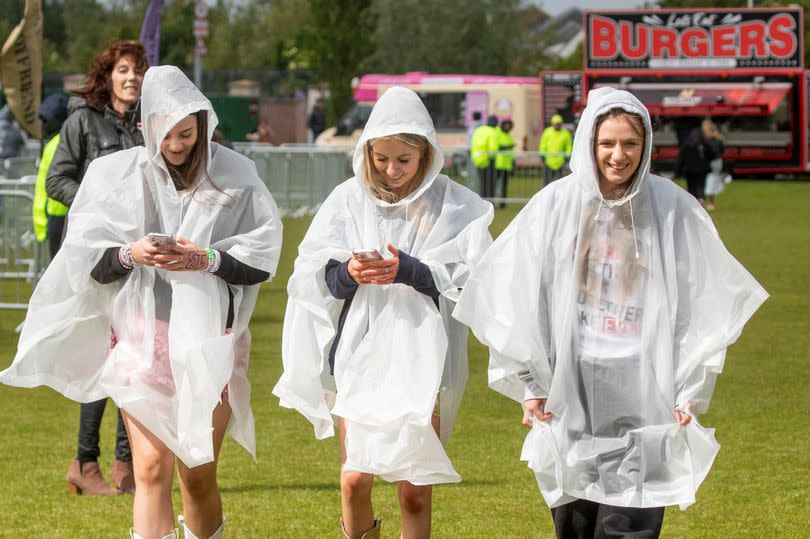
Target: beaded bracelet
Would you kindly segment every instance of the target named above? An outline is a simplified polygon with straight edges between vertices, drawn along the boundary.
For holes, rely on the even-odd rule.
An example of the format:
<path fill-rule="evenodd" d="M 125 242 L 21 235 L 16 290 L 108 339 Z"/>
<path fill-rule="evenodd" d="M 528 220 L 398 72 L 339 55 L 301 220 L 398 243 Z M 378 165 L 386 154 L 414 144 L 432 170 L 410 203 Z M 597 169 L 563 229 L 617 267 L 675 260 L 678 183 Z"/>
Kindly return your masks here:
<path fill-rule="evenodd" d="M 219 269 L 221 262 L 221 257 L 219 251 L 214 249 L 206 248 L 204 249 L 208 259 L 208 267 L 204 270 L 209 273 L 215 273 Z"/>
<path fill-rule="evenodd" d="M 132 270 L 136 264 L 133 258 L 132 251 L 132 243 L 129 243 L 120 248 L 118 252 L 118 257 L 119 261 L 124 268 L 128 270 Z"/>

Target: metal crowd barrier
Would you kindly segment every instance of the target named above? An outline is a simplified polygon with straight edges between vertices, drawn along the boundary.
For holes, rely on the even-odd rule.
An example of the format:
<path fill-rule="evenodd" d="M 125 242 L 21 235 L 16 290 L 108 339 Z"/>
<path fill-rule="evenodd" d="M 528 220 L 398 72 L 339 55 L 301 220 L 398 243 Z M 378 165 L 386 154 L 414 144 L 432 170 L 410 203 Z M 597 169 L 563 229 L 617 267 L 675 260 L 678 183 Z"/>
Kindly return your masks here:
<path fill-rule="evenodd" d="M 260 176 L 269 188 L 284 215 L 299 216 L 314 213 L 335 186 L 353 175 L 351 164 L 353 148 L 318 147 L 311 145 L 288 145 L 276 146 L 254 143 L 236 143 L 234 148 L 255 161 Z M 443 172 L 458 182 L 481 194 L 494 203 L 525 203 L 544 186 L 544 168 L 543 154 L 536 152 L 493 152 L 489 154 L 492 161 L 500 154 L 507 154 L 515 159 L 513 168 L 507 175 L 506 192 L 503 188 L 503 173 L 495 172 L 495 193 L 484 193 L 481 171 L 472 164 L 468 148 L 446 148 Z"/>
<path fill-rule="evenodd" d="M 47 248 L 36 240 L 33 228 L 32 209 L 36 177 L 28 176 L 21 179 L 0 179 L 0 309 L 26 309 L 31 293 L 45 266 Z"/>
<path fill-rule="evenodd" d="M 337 185 L 352 175 L 350 154 L 344 149 L 323 148 L 312 146 L 272 146 L 255 144 L 234 146 L 235 148 L 256 163 L 258 173 L 271 192 L 283 215 L 298 216 L 314 212 Z"/>
<path fill-rule="evenodd" d="M 9 179 L 20 178 L 29 175 L 37 175 L 37 166 L 38 156 L 21 156 L 21 157 L 5 158 L 2 163 L 2 176 Z"/>
<path fill-rule="evenodd" d="M 545 185 L 545 156 L 566 155 L 556 152 L 543 152 L 513 151 L 511 152 L 487 152 L 493 165 L 491 173 L 488 169 L 477 169 L 467 153 L 467 181 L 463 182 L 466 186 L 484 196 L 493 203 L 502 205 L 506 203 L 525 203 Z M 494 163 L 498 155 L 505 155 L 514 158 L 514 164 L 511 170 L 505 173 L 494 168 Z M 484 193 L 484 180 L 482 176 L 486 174 L 493 174 L 494 180 L 494 193 Z M 562 176 L 567 175 L 569 171 L 566 163 Z M 506 188 L 504 191 L 504 175 L 506 179 Z"/>

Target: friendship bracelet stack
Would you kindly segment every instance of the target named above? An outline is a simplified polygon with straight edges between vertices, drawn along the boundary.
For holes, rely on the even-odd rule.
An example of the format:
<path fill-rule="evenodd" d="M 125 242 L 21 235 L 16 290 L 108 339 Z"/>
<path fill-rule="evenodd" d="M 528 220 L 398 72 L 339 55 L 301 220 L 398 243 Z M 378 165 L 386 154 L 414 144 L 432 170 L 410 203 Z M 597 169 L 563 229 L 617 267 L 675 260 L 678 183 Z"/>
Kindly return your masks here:
<path fill-rule="evenodd" d="M 209 248 L 205 248 L 204 251 L 206 252 L 208 260 L 208 266 L 205 271 L 209 273 L 215 273 L 219 269 L 221 262 L 221 256 L 218 250 Z"/>
<path fill-rule="evenodd" d="M 136 264 L 133 258 L 132 253 L 132 243 L 128 243 L 118 250 L 118 257 L 119 261 L 124 268 L 128 270 L 132 270 Z"/>

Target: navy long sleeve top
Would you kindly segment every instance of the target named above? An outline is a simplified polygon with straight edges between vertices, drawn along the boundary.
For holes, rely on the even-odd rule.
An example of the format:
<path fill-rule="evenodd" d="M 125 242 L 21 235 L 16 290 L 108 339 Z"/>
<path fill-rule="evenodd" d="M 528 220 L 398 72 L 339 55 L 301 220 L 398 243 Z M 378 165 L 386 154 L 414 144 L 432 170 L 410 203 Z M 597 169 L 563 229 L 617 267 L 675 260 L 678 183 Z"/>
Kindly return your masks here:
<path fill-rule="evenodd" d="M 331 258 L 326 264 L 325 273 L 325 280 L 331 294 L 337 299 L 346 300 L 338 318 L 338 325 L 335 337 L 330 348 L 329 357 L 330 372 L 334 374 L 334 364 L 335 354 L 348 312 L 359 284 L 351 278 L 348 272 L 348 260 L 342 263 Z M 436 287 L 429 267 L 414 257 L 399 251 L 399 267 L 394 282 L 411 286 L 417 291 L 431 298 L 438 308 L 438 300 L 440 293 Z"/>

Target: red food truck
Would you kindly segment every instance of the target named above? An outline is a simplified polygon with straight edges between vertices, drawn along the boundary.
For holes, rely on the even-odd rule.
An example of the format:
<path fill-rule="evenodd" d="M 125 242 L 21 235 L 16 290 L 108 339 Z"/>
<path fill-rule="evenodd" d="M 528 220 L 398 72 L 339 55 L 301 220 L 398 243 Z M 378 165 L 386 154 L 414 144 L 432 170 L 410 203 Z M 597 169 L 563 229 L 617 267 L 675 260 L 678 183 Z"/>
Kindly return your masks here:
<path fill-rule="evenodd" d="M 677 158 L 680 140 L 706 117 L 711 117 L 725 135 L 725 158 L 735 174 L 772 176 L 777 173 L 796 174 L 810 171 L 808 111 L 808 72 L 804 71 L 803 12 L 801 7 L 764 8 L 670 9 L 620 11 L 587 11 L 585 15 L 584 70 L 580 72 L 545 72 L 540 75 L 543 89 L 543 118 L 547 124 L 552 114 L 559 113 L 569 122 L 575 122 L 589 90 L 605 86 L 623 88 L 637 96 L 649 108 L 654 124 L 654 165 L 659 169 L 671 169 Z"/>

